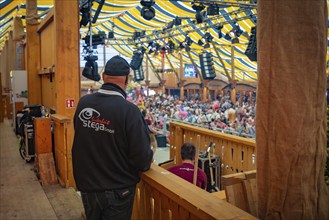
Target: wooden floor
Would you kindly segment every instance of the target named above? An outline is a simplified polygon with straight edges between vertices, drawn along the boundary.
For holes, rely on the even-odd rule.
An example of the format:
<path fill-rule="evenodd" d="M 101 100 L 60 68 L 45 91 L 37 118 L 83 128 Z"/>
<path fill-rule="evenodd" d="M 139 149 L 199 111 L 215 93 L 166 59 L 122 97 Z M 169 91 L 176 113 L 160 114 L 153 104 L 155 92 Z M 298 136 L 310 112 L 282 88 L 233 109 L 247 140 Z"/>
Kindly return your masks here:
<path fill-rule="evenodd" d="M 10 124 L 12 122 L 5 119 L 4 123 L 0 123 L 0 220 L 10 220 L 14 219 L 25 220 L 35 220 L 33 219 L 44 220 L 60 219 L 67 220 L 78 220 L 82 219 L 81 215 L 83 211 L 81 199 L 77 192 L 73 188 L 66 189 L 57 184 L 43 188 L 35 174 L 33 164 L 28 164 L 20 157 L 18 147 L 17 139 Z"/>

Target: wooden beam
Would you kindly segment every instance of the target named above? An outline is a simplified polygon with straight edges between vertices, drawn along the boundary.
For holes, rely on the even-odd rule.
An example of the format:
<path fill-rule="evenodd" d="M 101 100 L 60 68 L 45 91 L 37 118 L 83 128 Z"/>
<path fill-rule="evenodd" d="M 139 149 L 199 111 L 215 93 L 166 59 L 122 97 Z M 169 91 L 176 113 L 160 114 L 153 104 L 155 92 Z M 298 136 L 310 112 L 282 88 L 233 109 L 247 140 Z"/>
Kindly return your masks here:
<path fill-rule="evenodd" d="M 28 104 L 41 104 L 41 80 L 38 74 L 38 70 L 40 69 L 40 37 L 37 32 L 38 24 L 33 18 L 37 12 L 36 4 L 36 0 L 27 0 L 27 17 L 32 18 L 26 24 L 26 67 L 28 79 Z"/>
<path fill-rule="evenodd" d="M 69 1 L 65 0 L 55 0 L 54 18 L 55 26 L 55 57 L 56 75 L 55 79 L 56 89 L 56 113 L 73 119 L 77 104 L 80 97 L 80 79 L 79 56 L 79 35 L 80 37 L 79 28 L 79 0 L 73 0 Z M 69 186 L 75 186 L 73 175 L 71 159 L 71 148 L 73 141 L 73 137 L 74 133 L 73 124 L 70 122 L 67 126 L 67 133 L 66 140 L 68 149 L 67 149 L 68 171 L 68 176 Z M 73 107 L 67 106 L 67 101 L 73 102 Z"/>
<path fill-rule="evenodd" d="M 54 8 L 52 8 L 52 10 L 51 8 L 45 17 L 41 22 L 37 29 L 37 32 L 40 33 L 52 22 L 53 22 L 54 18 Z"/>
<path fill-rule="evenodd" d="M 219 59 L 219 60 L 223 67 L 225 73 L 227 77 L 229 82 L 231 81 L 231 77 L 228 72 L 224 63 L 217 49 L 216 45 L 213 41 L 211 42 L 216 53 Z"/>

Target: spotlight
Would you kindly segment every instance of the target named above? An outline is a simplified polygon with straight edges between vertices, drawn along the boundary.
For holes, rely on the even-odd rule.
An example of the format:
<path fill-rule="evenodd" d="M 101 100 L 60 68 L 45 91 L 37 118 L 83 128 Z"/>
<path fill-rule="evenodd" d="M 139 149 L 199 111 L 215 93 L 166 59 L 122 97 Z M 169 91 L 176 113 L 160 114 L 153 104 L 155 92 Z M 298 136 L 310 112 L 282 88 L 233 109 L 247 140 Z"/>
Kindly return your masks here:
<path fill-rule="evenodd" d="M 192 8 L 193 9 L 196 11 L 196 20 L 198 24 L 201 23 L 202 23 L 205 18 L 206 12 L 202 12 L 202 10 L 206 7 L 202 4 L 196 5 L 198 4 L 193 3 Z"/>
<path fill-rule="evenodd" d="M 169 40 L 166 46 L 167 47 L 167 51 L 170 55 L 173 51 L 174 49 L 175 51 L 175 45 L 172 40 Z"/>
<path fill-rule="evenodd" d="M 84 58 L 87 62 L 85 64 L 85 68 L 83 70 L 82 75 L 87 78 L 94 81 L 99 81 L 100 79 L 100 75 L 98 73 L 98 65 L 96 61 L 98 58 L 98 57 L 93 55 L 89 55 Z"/>
<path fill-rule="evenodd" d="M 151 20 L 155 15 L 155 10 L 152 6 L 156 3 L 152 0 L 143 0 L 139 3 L 144 7 L 141 10 L 141 15 L 144 19 L 149 20 Z"/>
<path fill-rule="evenodd" d="M 212 42 L 213 38 L 213 36 L 208 32 L 206 33 L 205 34 L 203 38 L 205 38 L 206 42 Z"/>
<path fill-rule="evenodd" d="M 223 26 L 224 25 L 220 24 L 216 26 L 216 28 L 218 31 L 218 38 L 222 38 L 223 34 L 222 36 L 222 30 Z"/>
<path fill-rule="evenodd" d="M 133 39 L 136 40 L 140 37 L 141 37 L 141 32 L 135 31 L 133 35 Z"/>
<path fill-rule="evenodd" d="M 112 31 L 108 32 L 108 39 L 114 39 L 114 33 L 115 32 Z"/>
<path fill-rule="evenodd" d="M 204 34 L 203 38 L 198 41 L 198 44 L 201 46 L 205 45 L 204 46 L 204 48 L 210 48 L 210 46 L 209 42 L 212 42 L 213 38 L 209 32 L 208 32 Z"/>
<path fill-rule="evenodd" d="M 91 3 L 92 2 L 88 1 L 84 3 L 80 6 L 81 18 L 80 23 L 80 27 L 83 26 L 85 26 L 90 22 L 91 18 L 90 10 L 91 8 Z"/>
<path fill-rule="evenodd" d="M 233 27 L 232 32 L 234 32 L 234 33 L 238 38 L 243 32 L 240 27 L 238 23 L 235 23 Z"/>
<path fill-rule="evenodd" d="M 181 25 L 182 19 L 178 17 L 175 17 L 174 21 L 174 25 L 177 26 Z"/>
<path fill-rule="evenodd" d="M 231 40 L 232 39 L 229 33 L 226 33 L 224 37 L 226 40 Z"/>
<path fill-rule="evenodd" d="M 236 37 L 232 39 L 232 44 L 239 43 L 239 41 L 238 37 Z"/>
<path fill-rule="evenodd" d="M 249 40 L 249 42 L 247 48 L 245 52 L 246 56 L 252 61 L 257 61 L 257 46 L 256 31 L 256 27 L 252 27 L 251 30 L 251 34 Z"/>
<path fill-rule="evenodd" d="M 134 52 L 132 59 L 130 63 L 130 67 L 134 70 L 138 70 L 141 67 L 143 59 L 143 49 L 142 51 L 138 50 Z"/>
<path fill-rule="evenodd" d="M 186 36 L 185 40 L 179 44 L 181 45 L 178 47 L 182 49 L 184 48 L 187 50 L 185 51 L 190 51 L 190 47 L 193 42 L 189 36 Z"/>
<path fill-rule="evenodd" d="M 216 4 L 210 4 L 207 8 L 207 15 L 218 15 L 219 13 L 219 6 Z"/>

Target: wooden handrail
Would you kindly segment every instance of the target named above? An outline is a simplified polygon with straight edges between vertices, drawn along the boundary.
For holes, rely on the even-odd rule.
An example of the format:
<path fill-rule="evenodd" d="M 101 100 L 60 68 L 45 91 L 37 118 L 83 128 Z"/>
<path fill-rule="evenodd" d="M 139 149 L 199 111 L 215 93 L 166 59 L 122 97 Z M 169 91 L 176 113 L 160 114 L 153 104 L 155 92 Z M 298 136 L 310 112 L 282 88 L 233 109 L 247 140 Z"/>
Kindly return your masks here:
<path fill-rule="evenodd" d="M 227 134 L 217 131 L 207 129 L 177 122 L 170 122 L 170 159 L 174 159 L 175 163 L 180 163 L 182 161 L 180 157 L 180 151 L 181 147 L 184 142 L 191 142 L 196 144 L 196 140 L 197 134 L 201 136 L 200 150 L 205 152 L 207 147 L 210 141 L 211 142 L 215 143 L 215 148 L 210 152 L 220 158 L 220 164 L 221 174 L 223 175 L 247 171 L 256 169 L 256 151 L 255 149 L 256 145 L 255 140 L 236 136 Z"/>
<path fill-rule="evenodd" d="M 212 195 L 206 191 L 190 183 L 179 177 L 156 165 L 152 164 L 151 168 L 149 171 L 142 173 L 140 183 L 138 184 L 133 213 L 133 219 L 139 220 L 152 219 L 256 219 L 255 217 L 232 205 Z"/>

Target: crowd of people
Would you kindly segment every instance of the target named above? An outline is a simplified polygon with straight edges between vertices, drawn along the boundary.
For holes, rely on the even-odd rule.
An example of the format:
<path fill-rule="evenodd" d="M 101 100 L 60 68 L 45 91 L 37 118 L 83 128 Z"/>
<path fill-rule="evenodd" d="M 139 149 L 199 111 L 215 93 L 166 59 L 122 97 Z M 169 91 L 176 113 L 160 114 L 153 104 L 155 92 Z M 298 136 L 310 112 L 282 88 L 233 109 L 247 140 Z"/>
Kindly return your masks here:
<path fill-rule="evenodd" d="M 255 94 L 249 95 L 245 95 L 240 99 L 240 95 L 238 92 L 236 98 L 242 102 L 237 101 L 233 105 L 228 91 L 227 94 L 222 96 L 219 95 L 216 99 L 205 103 L 194 99 L 181 101 L 177 96 L 156 94 L 151 96 L 138 95 L 138 98 L 130 99 L 142 109 L 146 109 L 146 119 L 152 122 L 151 124 L 155 131 L 159 131 L 168 130 L 168 125 L 170 121 L 174 120 L 199 126 L 208 128 L 213 130 L 217 130 L 241 136 L 249 137 L 253 138 L 255 135 L 255 115 L 256 111 Z M 128 93 L 128 97 L 132 95 Z"/>

